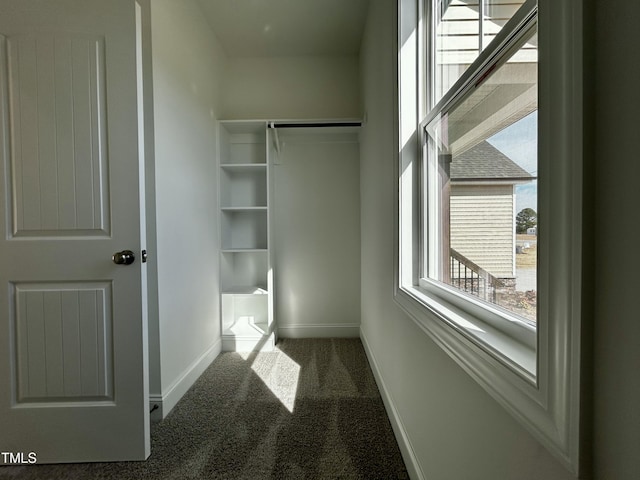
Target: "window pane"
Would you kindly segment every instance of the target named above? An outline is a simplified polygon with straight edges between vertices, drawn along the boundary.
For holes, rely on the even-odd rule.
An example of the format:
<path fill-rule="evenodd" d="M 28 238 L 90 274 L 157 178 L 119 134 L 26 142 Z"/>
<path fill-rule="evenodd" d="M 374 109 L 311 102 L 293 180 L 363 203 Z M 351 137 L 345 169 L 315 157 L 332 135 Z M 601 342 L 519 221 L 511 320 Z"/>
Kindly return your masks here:
<path fill-rule="evenodd" d="M 483 22 L 482 27 L 483 39 L 482 48 L 484 49 L 522 5 L 525 0 L 484 0 L 483 11 Z"/>
<path fill-rule="evenodd" d="M 429 136 L 427 156 L 427 229 L 427 275 L 431 278 L 448 284 L 468 294 L 499 306 L 532 321 L 536 320 L 537 218 L 537 64 L 536 35 L 533 31 L 517 45 L 509 59 L 478 84 L 468 95 L 427 126 Z"/>
<path fill-rule="evenodd" d="M 523 4 L 525 0 L 435 0 L 434 14 L 435 28 L 435 46 L 433 71 L 434 77 L 434 97 L 431 105 L 435 105 L 460 77 L 469 66 L 478 56 L 480 51 L 488 45 L 507 22 Z"/>
<path fill-rule="evenodd" d="M 446 92 L 477 57 L 479 53 L 480 44 L 479 40 L 480 28 L 479 0 L 438 0 L 434 14 L 436 31 L 435 44 L 434 95 L 433 104 L 437 103 Z"/>

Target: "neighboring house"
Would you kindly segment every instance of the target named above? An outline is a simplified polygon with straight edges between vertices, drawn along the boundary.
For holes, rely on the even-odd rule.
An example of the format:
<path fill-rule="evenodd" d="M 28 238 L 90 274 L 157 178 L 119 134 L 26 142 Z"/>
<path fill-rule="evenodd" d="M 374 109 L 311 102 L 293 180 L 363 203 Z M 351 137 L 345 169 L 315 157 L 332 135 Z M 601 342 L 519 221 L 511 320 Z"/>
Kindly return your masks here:
<path fill-rule="evenodd" d="M 460 155 L 454 156 L 450 165 L 450 242 L 451 248 L 494 276 L 501 279 L 515 279 L 515 189 L 516 185 L 532 181 L 534 177 L 485 140 Z M 452 271 L 452 277 L 456 279 L 457 273 Z"/>

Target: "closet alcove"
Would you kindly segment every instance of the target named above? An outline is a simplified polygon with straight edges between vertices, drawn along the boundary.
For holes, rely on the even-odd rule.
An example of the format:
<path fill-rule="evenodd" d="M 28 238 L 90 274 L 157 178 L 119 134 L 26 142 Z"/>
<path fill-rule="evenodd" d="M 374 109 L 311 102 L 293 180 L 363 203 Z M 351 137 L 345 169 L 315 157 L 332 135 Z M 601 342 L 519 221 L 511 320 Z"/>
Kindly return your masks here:
<path fill-rule="evenodd" d="M 219 122 L 219 193 L 221 316 L 224 351 L 268 350 L 273 348 L 278 336 L 294 338 L 311 337 L 357 336 L 360 316 L 360 210 L 358 122 L 289 122 L 230 120 Z"/>

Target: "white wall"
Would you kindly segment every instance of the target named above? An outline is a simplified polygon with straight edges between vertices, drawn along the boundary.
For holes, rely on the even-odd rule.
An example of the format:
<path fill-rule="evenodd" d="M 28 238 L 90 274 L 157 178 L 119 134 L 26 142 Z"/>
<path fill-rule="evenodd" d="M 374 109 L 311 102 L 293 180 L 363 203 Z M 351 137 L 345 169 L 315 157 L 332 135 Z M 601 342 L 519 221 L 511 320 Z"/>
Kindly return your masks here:
<path fill-rule="evenodd" d="M 225 85 L 222 118 L 227 119 L 300 119 L 327 118 L 359 118 L 359 65 L 357 56 L 345 56 L 343 57 L 281 57 L 259 58 L 230 58 L 228 63 L 227 78 Z"/>
<path fill-rule="evenodd" d="M 295 134 L 288 135 L 280 130 L 281 154 L 276 154 L 275 165 L 272 171 L 275 178 L 274 192 L 275 264 L 276 297 L 275 310 L 279 335 L 283 337 L 358 337 L 360 322 L 360 232 L 359 149 L 357 133 L 343 133 L 326 134 L 327 128 L 313 129 L 295 128 Z"/>
<path fill-rule="evenodd" d="M 362 130 L 361 141 L 362 328 L 361 333 L 382 379 L 380 386 L 390 397 L 406 435 L 417 469 L 423 473 L 411 477 L 431 480 L 462 479 L 485 480 L 564 480 L 572 477 L 554 458 L 472 379 L 416 326 L 393 302 L 393 283 L 394 177 L 394 81 L 396 2 L 392 0 L 372 0 L 361 54 L 363 103 L 368 121 Z"/>
<path fill-rule="evenodd" d="M 152 401 L 162 401 L 165 415 L 219 351 L 220 341 L 218 270 L 216 168 L 216 118 L 220 108 L 220 91 L 226 60 L 217 40 L 204 19 L 199 6 L 192 0 L 152 0 L 151 5 L 154 115 L 155 132 L 155 188 L 157 247 L 149 249 L 151 260 L 157 262 L 158 288 L 158 315 L 156 325 L 150 328 L 150 338 L 156 339 L 150 353 L 156 380 L 151 386 Z"/>
<path fill-rule="evenodd" d="M 220 336 L 218 308 L 218 266 L 216 212 L 216 123 L 218 119 L 282 119 L 349 118 L 359 117 L 359 64 L 357 56 L 329 57 L 227 58 L 222 48 L 195 1 L 152 0 L 151 4 L 152 18 L 154 143 L 156 162 L 147 169 L 152 180 L 148 181 L 149 209 L 149 270 L 151 277 L 157 275 L 157 292 L 152 281 L 150 288 L 150 389 L 152 404 L 164 404 L 164 415 L 173 406 L 215 354 Z"/>
<path fill-rule="evenodd" d="M 594 318 L 594 442 L 593 454 L 596 479 L 619 480 L 640 478 L 640 306 L 638 299 L 640 260 L 638 245 L 640 230 L 637 211 L 640 204 L 640 175 L 638 121 L 640 98 L 640 64 L 637 53 L 629 57 L 629 47 L 640 45 L 640 31 L 636 25 L 640 14 L 640 3 L 622 0 L 592 1 L 597 7 L 592 15 L 596 20 L 595 37 L 592 44 L 595 74 L 587 72 L 586 78 L 596 79 L 592 89 L 596 99 L 588 112 L 594 120 L 594 190 L 587 192 L 586 199 L 591 200 L 595 192 L 594 257 L 595 261 Z"/>

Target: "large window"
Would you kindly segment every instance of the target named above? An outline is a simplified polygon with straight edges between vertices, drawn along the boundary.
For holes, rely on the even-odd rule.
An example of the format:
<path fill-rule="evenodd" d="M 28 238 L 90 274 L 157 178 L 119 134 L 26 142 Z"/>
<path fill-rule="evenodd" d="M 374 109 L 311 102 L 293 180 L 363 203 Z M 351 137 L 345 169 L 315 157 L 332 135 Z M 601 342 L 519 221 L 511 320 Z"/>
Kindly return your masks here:
<path fill-rule="evenodd" d="M 534 9 L 523 22 L 512 25 L 508 41 L 498 45 L 489 44 L 491 62 L 483 68 L 476 67 L 456 92 L 452 87 L 444 93 L 444 101 L 439 92 L 442 67 L 451 52 L 441 50 L 440 29 L 436 29 L 436 50 L 429 56 L 433 71 L 434 98 L 440 100 L 428 113 L 422 126 L 425 130 L 421 185 L 424 217 L 421 241 L 424 250 L 420 286 L 446 296 L 463 307 L 470 302 L 485 310 L 482 314 L 485 320 L 521 324 L 525 331 L 537 323 L 537 140 L 537 113 L 538 87 L 536 15 Z M 463 2 L 458 1 L 447 9 L 460 9 Z"/>
<path fill-rule="evenodd" d="M 399 125 L 397 271 L 396 300 L 422 329 L 574 472 L 578 470 L 581 253 L 581 26 L 579 8 L 551 0 L 402 0 L 399 13 Z"/>
<path fill-rule="evenodd" d="M 462 313 L 461 318 L 476 322 L 476 327 L 465 332 L 507 362 L 515 363 L 522 376 L 533 383 L 537 377 L 536 334 L 538 309 L 537 266 L 538 250 L 538 91 L 537 4 L 533 2 L 500 3 L 500 16 L 497 11 L 498 0 L 434 0 L 427 9 L 427 34 L 424 39 L 425 71 L 421 79 L 425 93 L 426 107 L 419 126 L 422 142 L 419 164 L 418 193 L 420 197 L 418 242 L 420 253 L 417 285 L 424 291 L 442 300 Z M 517 356 L 508 341 L 487 342 L 485 325 L 496 330 L 497 334 L 514 338 L 524 346 Z"/>

